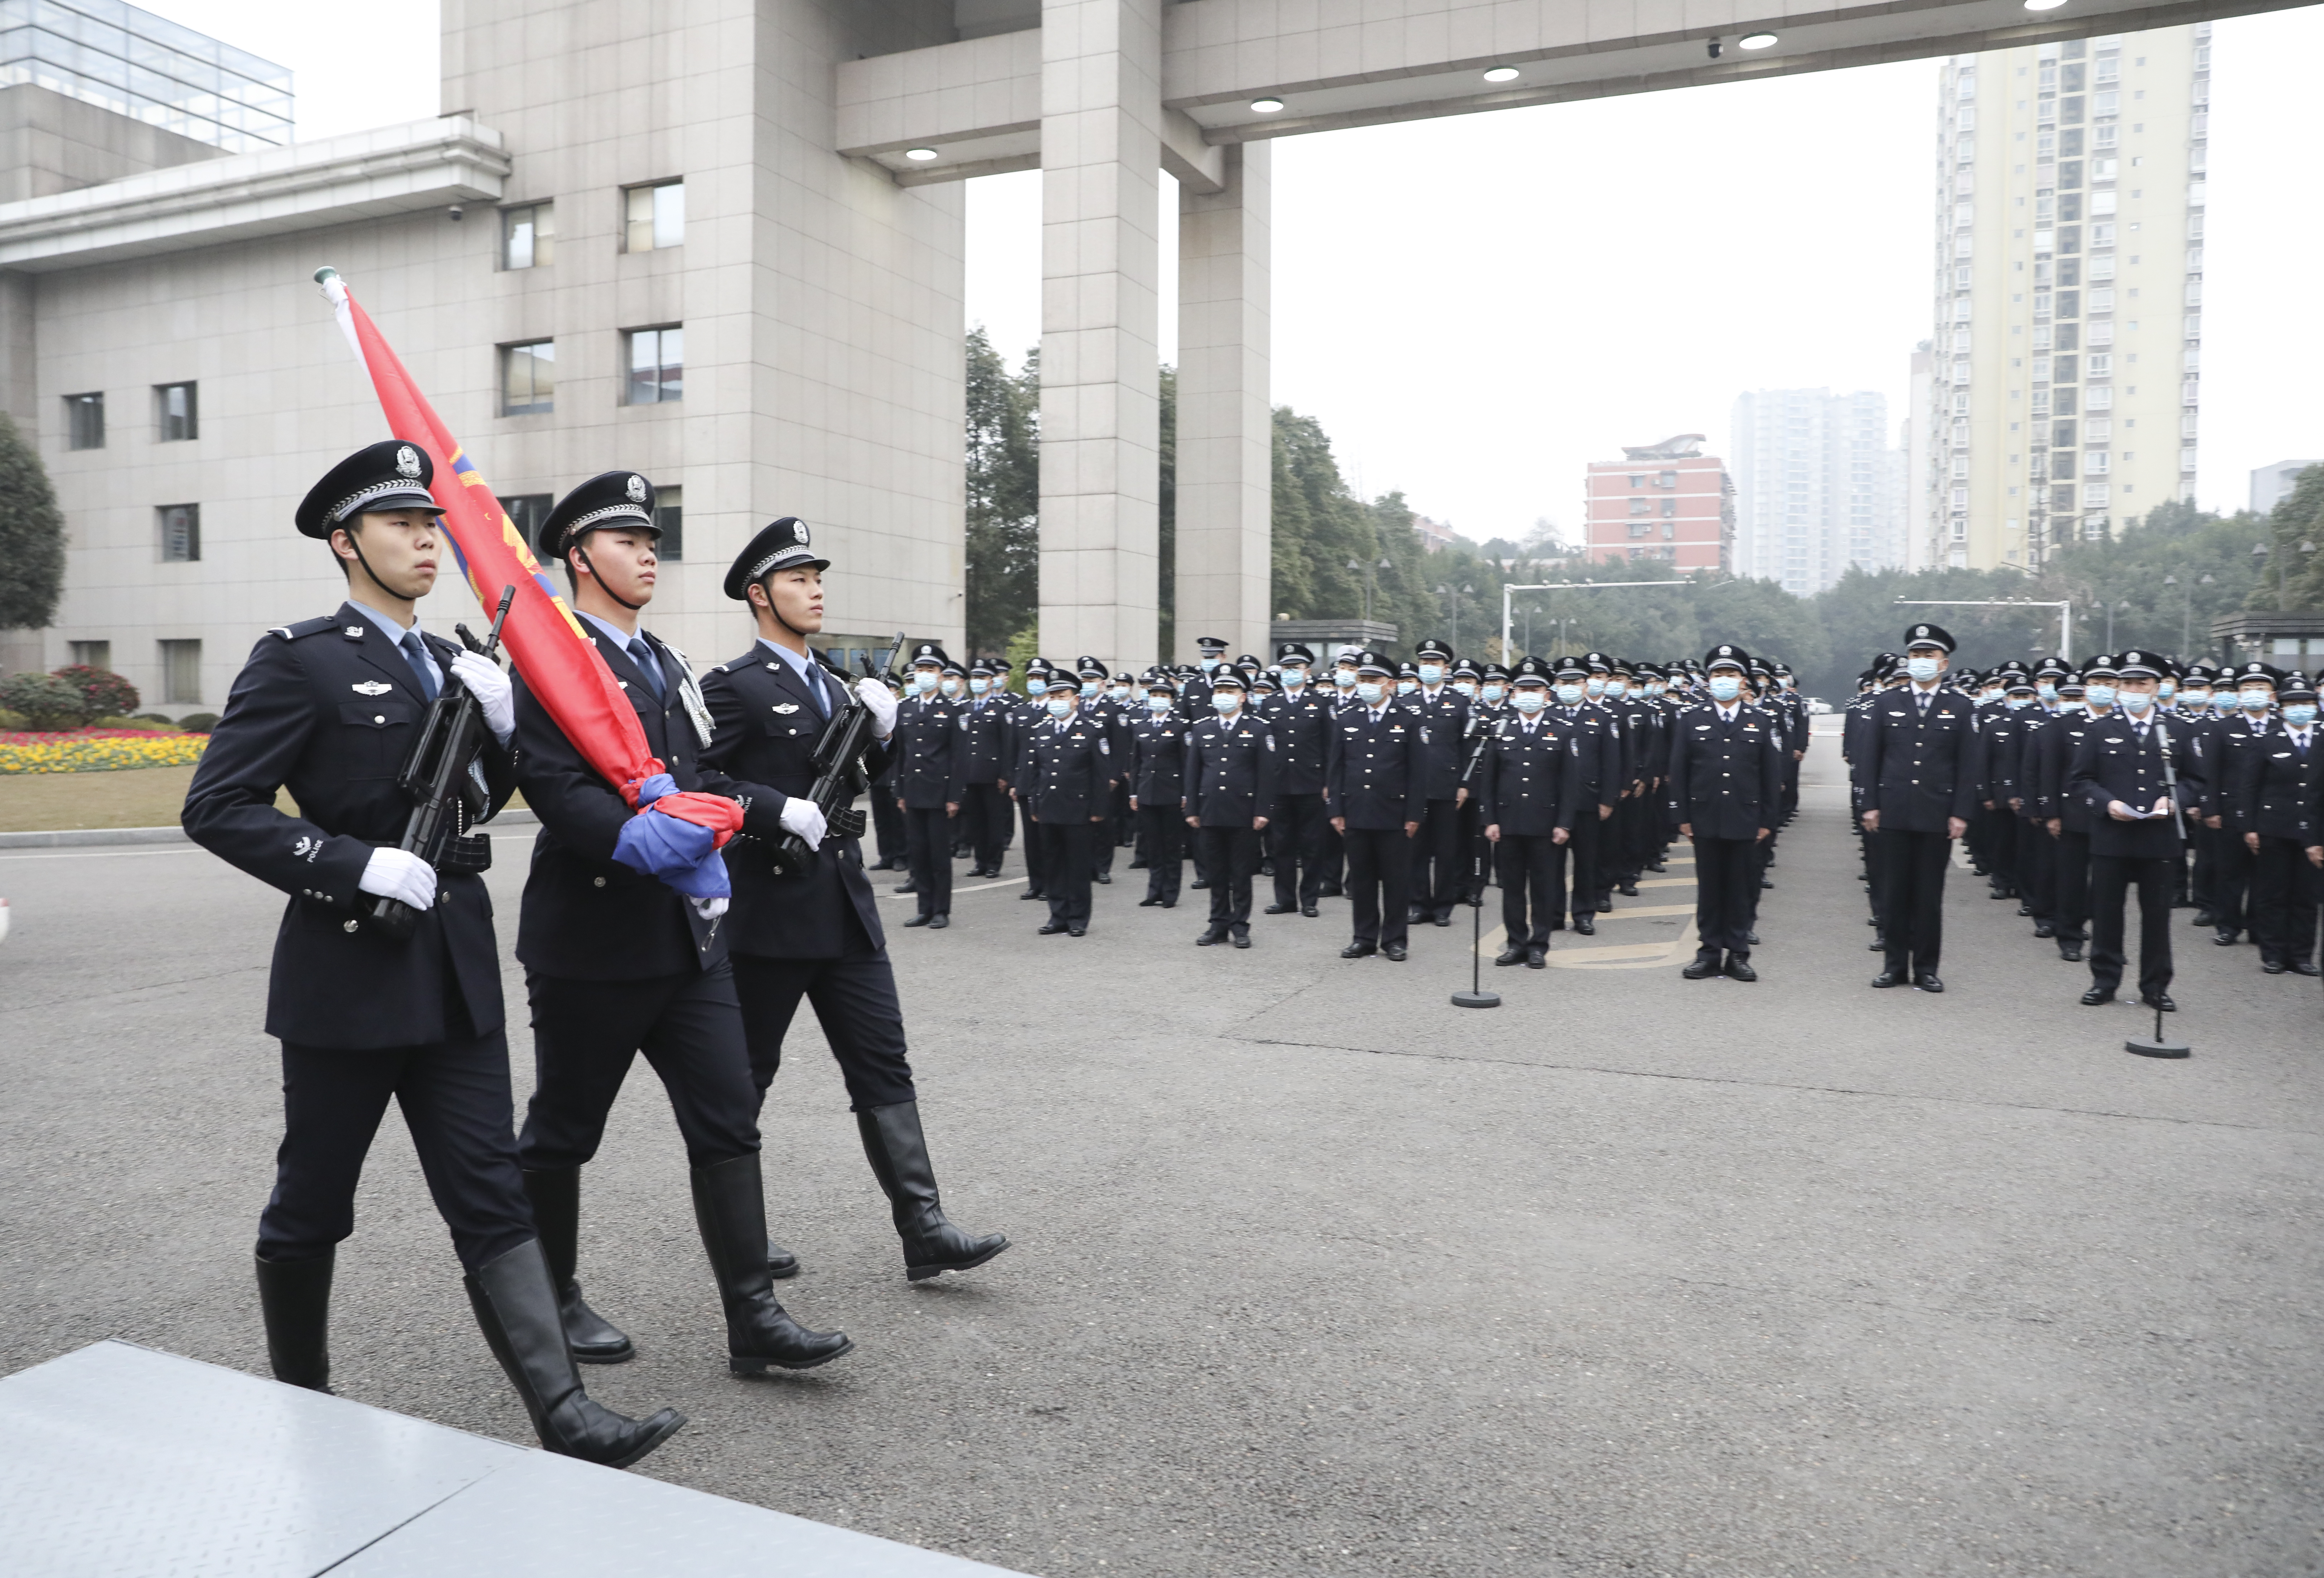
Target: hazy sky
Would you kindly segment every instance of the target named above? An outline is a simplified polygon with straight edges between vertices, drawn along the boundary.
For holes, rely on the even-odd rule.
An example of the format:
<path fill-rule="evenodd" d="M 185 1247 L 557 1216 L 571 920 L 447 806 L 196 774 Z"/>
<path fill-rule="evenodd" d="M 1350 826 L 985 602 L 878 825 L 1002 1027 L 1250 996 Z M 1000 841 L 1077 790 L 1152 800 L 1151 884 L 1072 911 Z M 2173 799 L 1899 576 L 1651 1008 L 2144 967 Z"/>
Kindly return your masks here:
<path fill-rule="evenodd" d="M 1539 516 L 1574 525 L 1585 464 L 1679 432 L 1702 431 L 1720 449 L 1735 395 L 1761 386 L 1880 390 L 1901 423 L 1910 350 L 1929 333 L 1935 76 L 1932 61 L 1283 139 L 1275 146 L 1274 399 L 1320 417 L 1351 476 L 1373 494 L 1400 487 L 1416 507 L 1474 538 L 1523 534 Z M 2200 498 L 2208 507 L 2240 507 L 2252 467 L 2290 457 L 2324 457 L 2324 404 L 2310 370 L 2324 359 L 2324 323 L 2310 300 L 2324 235 L 2311 143 L 2313 62 L 2324 56 L 2324 7 L 2215 24 Z M 302 139 L 431 115 L 439 108 L 434 0 L 371 0 L 356 49 L 341 12 L 289 0 L 146 0 L 148 8 L 293 68 Z M 968 312 L 1012 361 L 1038 338 L 1038 175 L 1029 172 L 970 183 Z M 1165 213 L 1163 357 L 1173 358 L 1176 224 Z"/>

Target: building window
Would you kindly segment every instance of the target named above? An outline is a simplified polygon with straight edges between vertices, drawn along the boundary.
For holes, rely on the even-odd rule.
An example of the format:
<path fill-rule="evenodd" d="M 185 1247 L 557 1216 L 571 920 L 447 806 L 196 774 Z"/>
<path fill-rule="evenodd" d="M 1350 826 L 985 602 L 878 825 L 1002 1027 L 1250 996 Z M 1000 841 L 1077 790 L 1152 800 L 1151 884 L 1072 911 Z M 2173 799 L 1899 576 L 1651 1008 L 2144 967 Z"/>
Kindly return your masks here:
<path fill-rule="evenodd" d="M 195 562 L 200 559 L 199 505 L 187 503 L 161 506 L 156 511 L 161 560 L 164 562 Z"/>
<path fill-rule="evenodd" d="M 1628 536 L 1633 539 L 1649 537 L 1653 531 L 1653 522 L 1649 521 L 1633 521 L 1628 523 Z"/>
<path fill-rule="evenodd" d="M 198 704 L 201 700 L 200 687 L 201 642 L 198 640 L 162 640 L 158 642 L 163 678 L 163 702 L 171 704 Z"/>
<path fill-rule="evenodd" d="M 502 415 L 548 414 L 554 410 L 555 369 L 553 340 L 544 340 L 502 346 Z"/>
<path fill-rule="evenodd" d="M 1679 474 L 1674 470 L 1665 470 L 1657 474 L 1655 485 L 1660 488 L 1668 489 L 1674 489 L 1678 486 Z"/>
<path fill-rule="evenodd" d="M 1646 481 L 1644 475 L 1632 474 L 1628 478 L 1630 486 L 1634 488 L 1644 487 Z"/>
<path fill-rule="evenodd" d="M 1676 505 L 1677 502 L 1674 497 L 1661 501 L 1661 514 L 1666 518 L 1676 516 Z"/>
<path fill-rule="evenodd" d="M 2106 450 L 2091 450 L 2085 453 L 2083 459 L 2083 475 L 2087 477 L 2110 474 L 2110 452 Z"/>
<path fill-rule="evenodd" d="M 512 271 L 548 266 L 553 263 L 555 234 L 552 204 L 539 203 L 503 209 L 503 268 Z"/>
<path fill-rule="evenodd" d="M 75 450 L 104 448 L 106 441 L 104 396 L 100 392 L 65 396 L 68 411 L 69 448 Z"/>
<path fill-rule="evenodd" d="M 554 502 L 554 495 L 549 494 L 500 496 L 499 503 L 522 540 L 529 545 L 537 542 L 539 531 Z"/>
<path fill-rule="evenodd" d="M 193 440 L 198 437 L 198 411 L 197 385 L 191 382 L 155 386 L 158 438 L 160 441 L 178 441 Z"/>
<path fill-rule="evenodd" d="M 72 664 L 109 671 L 111 668 L 109 640 L 72 641 L 69 643 Z"/>
<path fill-rule="evenodd" d="M 685 237 L 685 188 L 682 180 L 629 188 L 624 192 L 624 245 L 627 252 L 641 253 L 682 245 Z"/>
<path fill-rule="evenodd" d="M 683 395 L 683 328 L 678 325 L 665 328 L 632 330 L 627 334 L 627 370 L 624 401 L 632 405 L 678 401 Z"/>
<path fill-rule="evenodd" d="M 1643 498 L 1637 498 L 1629 501 L 1629 512 L 1632 516 L 1646 516 L 1651 512 L 1652 505 L 1650 501 Z"/>
<path fill-rule="evenodd" d="M 684 557 L 684 518 L 682 487 L 674 484 L 657 488 L 655 497 L 655 522 L 661 530 L 657 547 L 657 558 L 666 561 L 681 561 Z"/>

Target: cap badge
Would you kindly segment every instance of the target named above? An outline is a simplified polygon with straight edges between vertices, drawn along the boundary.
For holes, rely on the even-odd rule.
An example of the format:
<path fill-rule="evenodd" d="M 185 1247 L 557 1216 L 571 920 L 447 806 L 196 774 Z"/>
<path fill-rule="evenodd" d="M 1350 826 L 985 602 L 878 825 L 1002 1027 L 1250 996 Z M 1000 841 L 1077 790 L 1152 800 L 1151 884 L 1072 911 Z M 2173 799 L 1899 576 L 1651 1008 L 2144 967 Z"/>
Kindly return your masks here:
<path fill-rule="evenodd" d="M 416 478 L 421 474 L 418 454 L 412 447 L 406 445 L 398 449 L 395 461 L 397 472 L 405 478 Z"/>
<path fill-rule="evenodd" d="M 625 489 L 626 495 L 632 503 L 643 504 L 647 496 L 647 485 L 642 476 L 633 474 L 628 477 Z"/>
<path fill-rule="evenodd" d="M 809 546 L 809 532 L 806 521 L 796 521 L 794 528 L 796 543 L 798 547 L 805 548 Z"/>
<path fill-rule="evenodd" d="M 374 697 L 389 693 L 394 687 L 385 682 L 366 680 L 354 683 L 350 687 L 357 694 L 369 697 Z"/>

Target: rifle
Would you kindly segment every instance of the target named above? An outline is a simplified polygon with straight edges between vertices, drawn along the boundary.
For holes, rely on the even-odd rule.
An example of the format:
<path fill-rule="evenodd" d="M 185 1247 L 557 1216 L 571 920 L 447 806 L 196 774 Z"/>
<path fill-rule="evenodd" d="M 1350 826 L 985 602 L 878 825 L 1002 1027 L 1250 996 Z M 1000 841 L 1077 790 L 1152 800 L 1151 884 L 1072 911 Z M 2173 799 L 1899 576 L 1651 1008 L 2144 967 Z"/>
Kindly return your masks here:
<path fill-rule="evenodd" d="M 862 769 L 862 756 L 872 743 L 873 714 L 859 695 L 846 690 L 844 704 L 834 711 L 813 748 L 812 758 L 817 774 L 807 798 L 825 817 L 827 837 L 858 838 L 866 829 L 866 813 L 853 807 L 853 799 L 871 787 Z M 817 851 L 797 834 L 788 831 L 766 849 L 770 864 L 776 876 L 800 875 L 811 869 Z M 894 679 L 906 635 L 899 631 L 889 652 L 886 674 L 875 670 L 870 658 L 863 663 L 864 678 Z"/>
<path fill-rule="evenodd" d="M 489 835 L 465 832 L 476 814 L 490 806 L 490 792 L 474 769 L 483 725 L 480 704 L 455 675 L 450 675 L 430 706 L 416 740 L 398 774 L 397 788 L 414 802 L 400 847 L 418 855 L 439 872 L 478 873 L 491 867 Z M 397 900 L 375 896 L 366 908 L 367 918 L 394 941 L 408 940 L 415 932 L 420 912 Z M 455 628 L 467 649 L 493 658 L 516 589 L 505 586 L 485 641 L 479 643 L 464 623 Z"/>

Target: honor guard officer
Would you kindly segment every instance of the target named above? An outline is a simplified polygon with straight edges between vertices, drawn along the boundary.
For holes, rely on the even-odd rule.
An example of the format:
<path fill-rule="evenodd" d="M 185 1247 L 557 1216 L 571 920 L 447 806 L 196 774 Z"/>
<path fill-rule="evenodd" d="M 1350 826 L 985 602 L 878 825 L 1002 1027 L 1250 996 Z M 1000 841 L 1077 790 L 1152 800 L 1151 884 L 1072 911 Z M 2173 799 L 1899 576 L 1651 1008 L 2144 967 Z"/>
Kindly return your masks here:
<path fill-rule="evenodd" d="M 2205 767 L 2187 747 L 2192 732 L 2164 715 L 2156 694 L 2163 669 L 2158 656 L 2132 651 L 2116 660 L 2116 712 L 2094 723 L 2077 746 L 2068 787 L 2092 813 L 2091 855 L 2092 937 L 2089 956 L 2093 984 L 2080 1001 L 2095 1007 L 2114 1000 L 2126 968 L 2125 926 L 2127 891 L 2136 887 L 2142 916 L 2140 1001 L 2163 1011 L 2176 1009 L 2168 992 L 2173 974 L 2169 927 L 2172 863 L 2183 860 L 2182 808 L 2200 801 Z"/>
<path fill-rule="evenodd" d="M 1259 707 L 1276 745 L 1275 799 L 1269 813 L 1268 840 L 1274 849 L 1274 901 L 1265 912 L 1316 918 L 1323 883 L 1323 858 L 1327 820 L 1323 791 L 1333 702 L 1312 683 L 1314 651 L 1303 644 L 1290 643 L 1278 650 L 1282 691 Z"/>
<path fill-rule="evenodd" d="M 894 797 L 905 818 L 911 882 L 918 900 L 918 914 L 904 924 L 941 929 L 949 925 L 952 822 L 965 794 L 966 748 L 958 704 L 940 695 L 940 682 L 953 662 L 936 643 L 918 643 L 911 656 L 910 694 L 899 709 L 894 742 Z"/>
<path fill-rule="evenodd" d="M 1040 935 L 1084 936 L 1089 924 L 1094 845 L 1109 816 L 1113 758 L 1105 727 L 1081 713 L 1082 696 L 1072 683 L 1060 678 L 1049 686 L 1043 701 L 1047 716 L 1030 736 L 1022 798 L 1029 804 L 1036 833 L 1041 841 L 1049 918 L 1039 929 Z"/>
<path fill-rule="evenodd" d="M 1425 723 L 1428 735 L 1427 807 L 1414 845 L 1412 921 L 1426 919 L 1448 927 L 1471 869 L 1459 838 L 1465 792 L 1458 781 L 1465 759 L 1469 702 L 1448 684 L 1455 656 L 1448 643 L 1431 639 L 1417 644 L 1414 666 L 1417 688 L 1405 699 Z"/>
<path fill-rule="evenodd" d="M 1326 799 L 1333 826 L 1344 844 L 1347 889 L 1353 907 L 1353 939 L 1341 956 L 1358 959 L 1378 953 L 1397 963 L 1406 957 L 1412 843 L 1425 812 L 1426 780 L 1426 724 L 1392 695 L 1393 669 L 1378 651 L 1364 651 L 1355 654 L 1355 700 L 1334 718 L 1327 762 Z"/>
<path fill-rule="evenodd" d="M 1148 860 L 1148 889 L 1139 907 L 1175 908 L 1183 879 L 1185 838 L 1183 822 L 1187 726 L 1176 713 L 1176 682 L 1163 670 L 1151 673 L 1147 683 L 1147 716 L 1135 721 L 1131 727 L 1132 758 L 1129 770 L 1134 812 L 1139 820 Z"/>
<path fill-rule="evenodd" d="M 523 897 L 516 956 L 526 969 L 538 1078 L 519 1148 L 576 1358 L 610 1363 L 632 1357 L 632 1342 L 584 1302 L 576 1280 L 579 1173 L 600 1144 L 612 1103 L 640 1050 L 662 1082 L 686 1146 L 696 1221 L 725 1312 L 730 1370 L 810 1369 L 850 1351 L 846 1336 L 801 1328 L 772 1297 L 756 1113 L 760 1104 L 721 921 L 725 900 L 694 900 L 614 859 L 618 838 L 634 815 L 619 789 L 598 774 L 521 681 L 515 702 L 521 784 L 541 824 Z M 711 738 L 711 716 L 683 655 L 639 628 L 639 613 L 654 595 L 658 569 L 652 487 L 636 473 L 608 472 L 580 484 L 552 508 L 538 531 L 540 561 L 565 565 L 576 614 L 633 708 L 649 749 L 680 790 L 736 796 L 733 780 L 698 760 Z"/>
<path fill-rule="evenodd" d="M 1855 773 L 1861 796 L 1861 823 L 1872 837 L 1871 857 L 1877 864 L 1886 967 L 1871 983 L 1883 988 L 1909 984 L 1926 992 L 1941 992 L 1941 902 L 1951 843 L 1964 835 L 1978 781 L 1975 705 L 1966 697 L 1943 687 L 1941 680 L 1956 641 L 1941 626 L 1916 623 L 1906 634 L 1904 687 L 1884 695 L 1871 706 L 1862 738 L 1863 758 Z"/>
<path fill-rule="evenodd" d="M 328 1391 L 327 1315 L 337 1244 L 353 1232 L 354 1196 L 365 1154 L 391 1097 L 400 1103 L 433 1200 L 449 1231 L 477 1321 L 549 1451 L 620 1467 L 643 1457 L 685 1422 L 670 1409 L 636 1422 L 595 1404 L 584 1391 L 560 1327 L 558 1291 L 529 1209 L 516 1157 L 500 969 L 490 904 L 475 855 L 439 871 L 400 846 L 412 807 L 396 781 L 431 703 L 455 679 L 475 697 L 490 734 L 475 766 L 480 793 L 462 809 L 493 814 L 513 790 L 512 685 L 491 660 L 417 631 L 415 602 L 431 589 L 448 548 L 429 486 L 434 463 L 420 447 L 393 439 L 362 449 L 324 475 L 296 512 L 299 532 L 328 542 L 348 586 L 337 614 L 276 629 L 260 641 L 236 680 L 189 789 L 181 820 L 193 841 L 291 896 L 277 935 L 265 1029 L 281 1042 L 285 1123 L 272 1195 L 261 1218 L 255 1267 L 272 1371 L 284 1383 Z M 417 912 L 411 935 L 398 941 L 374 914 L 384 900 Z M 296 799 L 297 817 L 276 807 L 281 788 Z"/>
<path fill-rule="evenodd" d="M 1495 964 L 1545 968 L 1550 933 L 1563 920 L 1562 858 L 1576 817 L 1595 808 L 1586 807 L 1573 736 L 1566 724 L 1547 719 L 1551 665 L 1528 655 L 1514 666 L 1515 694 L 1508 715 L 1496 721 L 1480 742 L 1474 801 L 1483 820 L 1483 836 L 1494 848 L 1499 866 L 1506 946 Z"/>
<path fill-rule="evenodd" d="M 1209 925 L 1196 941 L 1200 946 L 1231 939 L 1236 948 L 1248 948 L 1253 875 L 1259 863 L 1259 842 L 1276 796 L 1277 755 L 1270 726 L 1248 709 L 1242 675 L 1236 669 L 1223 668 L 1212 678 L 1213 717 L 1193 724 L 1187 730 L 1185 819 L 1204 844 L 1204 864 L 1212 883 Z"/>
<path fill-rule="evenodd" d="M 784 1038 L 804 996 L 840 1067 L 871 1170 L 890 1200 L 908 1278 L 916 1281 L 982 1264 L 1009 1246 L 1005 1236 L 967 1234 L 945 1216 L 924 1135 L 892 968 L 857 839 L 833 833 L 809 796 L 819 773 L 814 749 L 825 726 L 854 699 L 871 711 L 875 742 L 862 760 L 867 777 L 877 771 L 891 743 L 899 709 L 884 683 L 868 678 L 851 683 L 809 647 L 825 624 L 824 558 L 810 548 L 807 525 L 788 516 L 762 529 L 727 571 L 725 595 L 750 606 L 759 635 L 751 651 L 706 674 L 702 686 L 714 734 L 703 761 L 732 781 L 745 812 L 743 832 L 724 852 L 734 893 L 724 925 L 750 1054 L 752 1079 L 762 1100 L 779 1067 Z M 802 872 L 779 874 L 767 855 L 789 833 L 816 852 Z"/>
<path fill-rule="evenodd" d="M 2240 752 L 2235 766 L 2239 777 L 2231 798 L 2238 819 L 2228 830 L 2252 856 L 2251 903 L 2253 933 L 2265 973 L 2316 976 L 2318 873 L 2307 853 L 2324 842 L 2324 753 L 2316 727 L 2318 692 L 2303 674 L 2287 673 L 2274 690 L 2282 712 L 2267 735 Z"/>
<path fill-rule="evenodd" d="M 1712 648 L 1704 659 L 1709 700 L 1678 714 L 1667 769 L 1671 808 L 1681 836 L 1692 841 L 1696 860 L 1698 955 L 1681 973 L 1692 981 L 1720 974 L 1742 983 L 1757 980 L 1749 958 L 1760 876 L 1757 850 L 1769 839 L 1782 815 L 1788 737 L 1781 715 L 1743 704 L 1741 689 L 1751 660 L 1739 647 L 1725 644 Z"/>
<path fill-rule="evenodd" d="M 969 687 L 971 694 L 961 718 L 965 751 L 963 829 L 974 862 L 970 874 L 976 878 L 998 877 L 1011 830 L 1013 813 L 1001 780 L 1005 777 L 1008 761 L 1008 708 L 1004 694 L 996 694 L 1005 677 L 1005 662 L 999 670 L 991 660 L 979 660 L 969 667 Z"/>

